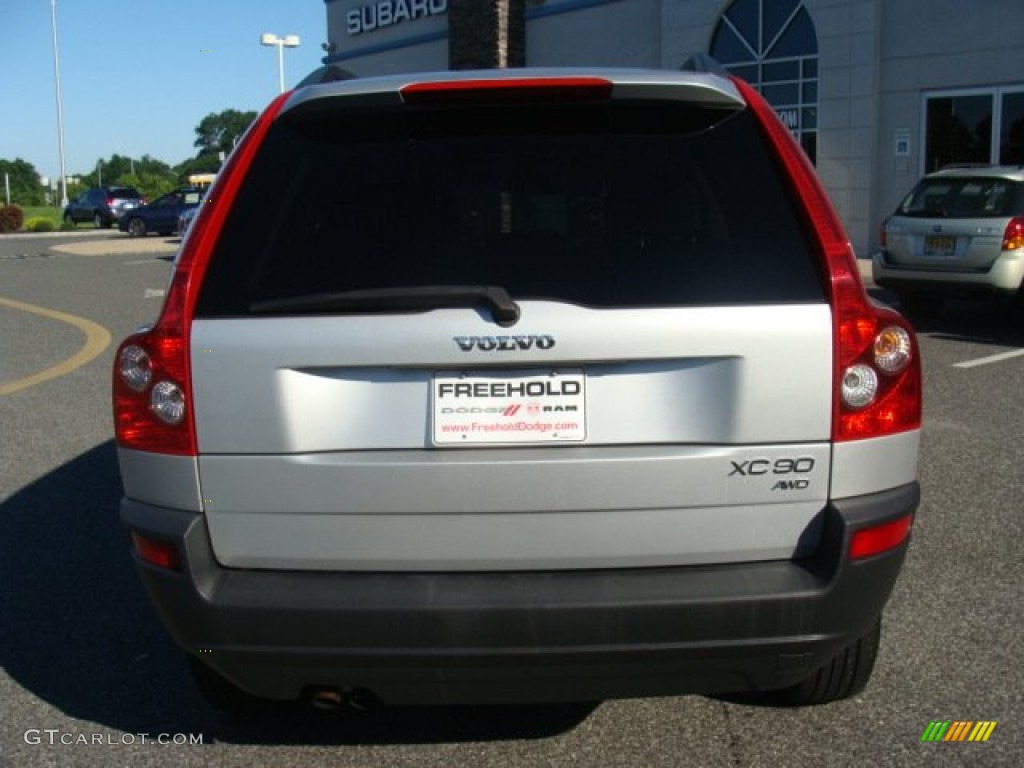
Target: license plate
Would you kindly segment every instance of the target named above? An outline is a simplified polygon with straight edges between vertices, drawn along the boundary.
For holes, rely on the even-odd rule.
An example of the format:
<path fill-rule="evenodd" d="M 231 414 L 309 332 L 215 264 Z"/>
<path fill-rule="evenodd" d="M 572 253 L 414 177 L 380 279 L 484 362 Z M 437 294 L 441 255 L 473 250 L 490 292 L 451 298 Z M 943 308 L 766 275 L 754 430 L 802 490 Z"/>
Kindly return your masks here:
<path fill-rule="evenodd" d="M 955 255 L 956 238 L 952 236 L 944 236 L 936 235 L 934 236 L 926 236 L 925 241 L 925 255 L 944 258 L 949 258 Z"/>
<path fill-rule="evenodd" d="M 508 444 L 578 442 L 585 440 L 585 376 L 581 370 L 561 370 L 557 371 L 479 372 L 438 372 L 432 379 L 433 442 L 437 445 L 503 445 Z"/>

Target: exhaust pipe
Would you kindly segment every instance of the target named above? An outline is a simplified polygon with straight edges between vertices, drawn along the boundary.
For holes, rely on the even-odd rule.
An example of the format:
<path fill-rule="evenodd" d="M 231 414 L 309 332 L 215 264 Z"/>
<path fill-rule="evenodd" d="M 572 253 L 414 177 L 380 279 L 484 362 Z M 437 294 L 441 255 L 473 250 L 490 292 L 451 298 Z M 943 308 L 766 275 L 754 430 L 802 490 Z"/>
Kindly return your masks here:
<path fill-rule="evenodd" d="M 378 703 L 376 697 L 369 690 L 362 688 L 355 688 L 346 691 L 345 702 L 349 709 L 362 713 L 365 713 L 376 707 Z"/>
<path fill-rule="evenodd" d="M 328 711 L 340 709 L 344 702 L 340 691 L 333 689 L 324 689 L 313 692 L 310 701 L 313 707 L 317 709 Z"/>
<path fill-rule="evenodd" d="M 310 697 L 310 704 L 317 709 L 327 711 L 334 711 L 344 708 L 356 712 L 365 713 L 377 706 L 377 698 L 369 691 L 362 688 L 345 689 L 325 688 L 315 690 Z"/>

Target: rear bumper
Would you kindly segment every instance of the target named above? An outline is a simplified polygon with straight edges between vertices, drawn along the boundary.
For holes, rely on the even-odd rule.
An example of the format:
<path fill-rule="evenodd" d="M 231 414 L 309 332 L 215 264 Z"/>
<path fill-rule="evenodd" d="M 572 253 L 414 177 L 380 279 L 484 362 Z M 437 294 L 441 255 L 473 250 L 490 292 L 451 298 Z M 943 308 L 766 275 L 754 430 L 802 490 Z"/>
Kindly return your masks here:
<path fill-rule="evenodd" d="M 308 687 L 369 690 L 385 704 L 496 703 L 584 700 L 635 696 L 768 690 L 796 684 L 873 625 L 891 592 L 908 545 L 855 563 L 844 558 L 852 531 L 915 511 L 920 493 L 916 483 L 870 496 L 835 501 L 827 510 L 822 544 L 815 556 L 801 561 L 676 568 L 500 573 L 369 573 L 285 572 L 225 569 L 216 564 L 202 515 L 122 501 L 121 518 L 130 529 L 177 543 L 182 559 L 182 572 L 169 572 L 138 561 L 139 572 L 156 608 L 178 644 L 240 687 L 264 698 L 295 699 Z"/>
<path fill-rule="evenodd" d="M 923 267 L 904 267 L 891 263 L 883 252 L 876 253 L 872 259 L 872 278 L 876 285 L 895 290 L 910 290 L 936 292 L 948 294 L 1015 294 L 1024 282 L 1024 248 L 1013 251 L 1005 251 L 999 256 L 988 270 L 981 271 L 945 270 Z"/>

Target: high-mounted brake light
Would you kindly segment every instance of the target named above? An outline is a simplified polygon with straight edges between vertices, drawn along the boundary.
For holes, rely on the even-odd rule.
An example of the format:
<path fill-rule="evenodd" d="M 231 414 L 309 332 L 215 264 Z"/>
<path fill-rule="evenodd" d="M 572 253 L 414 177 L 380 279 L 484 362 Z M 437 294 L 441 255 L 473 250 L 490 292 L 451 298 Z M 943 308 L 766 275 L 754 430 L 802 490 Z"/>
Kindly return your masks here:
<path fill-rule="evenodd" d="M 278 97 L 250 127 L 228 159 L 208 197 L 195 219 L 182 246 L 159 318 L 151 329 L 129 336 L 120 346 L 115 357 L 113 376 L 113 405 L 115 434 L 118 446 L 138 450 L 181 455 L 197 455 L 197 445 L 193 413 L 189 352 L 191 324 L 199 288 L 212 250 L 244 176 L 273 121 L 290 95 L 286 93 Z"/>
<path fill-rule="evenodd" d="M 818 243 L 828 277 L 833 319 L 834 352 L 833 441 L 844 441 L 876 437 L 920 428 L 922 403 L 920 358 L 913 332 L 906 320 L 897 313 L 870 303 L 861 282 L 855 256 L 844 229 L 804 152 L 770 106 L 748 83 L 733 77 L 733 82 L 759 122 L 767 139 L 776 151 L 792 184 L 794 195 L 804 210 L 811 233 Z"/>
<path fill-rule="evenodd" d="M 573 77 L 484 78 L 435 82 L 412 83 L 400 89 L 401 96 L 406 103 L 478 103 L 491 101 L 498 102 L 532 102 L 599 101 L 608 99 L 612 90 L 612 83 L 604 78 L 580 76 Z"/>

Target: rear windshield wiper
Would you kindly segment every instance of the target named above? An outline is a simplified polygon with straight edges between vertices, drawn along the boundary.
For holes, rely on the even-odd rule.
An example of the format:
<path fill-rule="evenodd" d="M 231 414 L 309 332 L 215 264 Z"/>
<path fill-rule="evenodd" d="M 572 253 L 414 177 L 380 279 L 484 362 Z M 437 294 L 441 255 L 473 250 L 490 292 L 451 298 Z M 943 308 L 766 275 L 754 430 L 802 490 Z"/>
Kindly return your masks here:
<path fill-rule="evenodd" d="M 520 315 L 520 308 L 503 287 L 476 285 L 434 285 L 358 290 L 297 296 L 253 302 L 250 306 L 252 314 L 271 314 L 295 312 L 359 312 L 423 310 L 484 304 L 490 308 L 497 324 L 504 327 L 515 325 Z"/>

